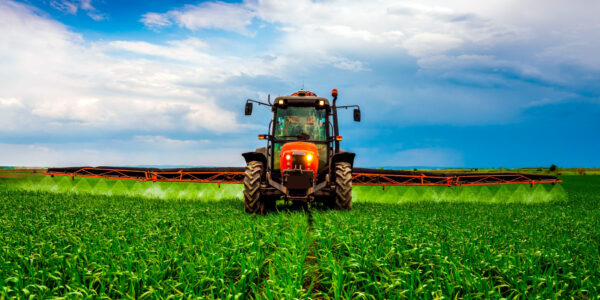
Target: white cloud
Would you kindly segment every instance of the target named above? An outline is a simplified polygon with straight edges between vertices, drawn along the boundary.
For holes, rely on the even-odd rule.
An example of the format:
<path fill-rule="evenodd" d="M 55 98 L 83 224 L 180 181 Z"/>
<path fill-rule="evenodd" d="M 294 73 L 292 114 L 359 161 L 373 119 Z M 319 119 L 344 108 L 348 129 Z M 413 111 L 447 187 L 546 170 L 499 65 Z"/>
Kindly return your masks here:
<path fill-rule="evenodd" d="M 363 62 L 355 60 L 350 60 L 343 57 L 337 57 L 332 57 L 327 59 L 330 60 L 334 67 L 344 70 L 353 71 L 366 71 L 369 69 L 364 66 Z"/>
<path fill-rule="evenodd" d="M 186 5 L 183 9 L 170 11 L 162 14 L 156 13 L 148 13 L 143 16 L 141 21 L 148 27 L 157 27 L 171 25 L 172 22 L 180 26 L 193 30 L 214 28 L 237 32 L 246 35 L 250 34 L 245 28 L 251 24 L 254 17 L 254 13 L 244 6 L 217 1 L 215 2 L 206 2 L 196 5 Z"/>
<path fill-rule="evenodd" d="M 91 18 L 96 21 L 100 21 L 106 19 L 107 15 L 103 13 L 97 11 L 97 9 L 91 4 L 92 0 L 51 0 L 50 5 L 56 9 L 68 14 L 76 15 L 79 9 L 87 11 L 87 15 Z"/>
<path fill-rule="evenodd" d="M 78 10 L 78 6 L 77 4 L 70 1 L 52 1 L 51 0 L 50 5 L 55 8 L 66 13 L 72 14 L 76 14 Z"/>
<path fill-rule="evenodd" d="M 463 42 L 461 39 L 445 34 L 424 32 L 417 34 L 406 40 L 405 40 L 403 44 L 409 54 L 418 57 L 433 55 L 446 52 L 453 49 L 460 47 Z"/>
<path fill-rule="evenodd" d="M 143 15 L 141 20 L 139 20 L 147 26 L 152 28 L 155 27 L 167 26 L 172 24 L 170 20 L 169 21 L 169 16 L 166 14 L 153 13 L 151 12 L 152 13 L 147 13 Z"/>
<path fill-rule="evenodd" d="M 184 146 L 192 146 L 202 144 L 210 143 L 210 140 L 202 139 L 204 140 L 186 140 L 174 139 L 163 136 L 144 135 L 146 136 L 133 136 L 133 142 L 138 143 L 143 143 L 161 146 L 173 147 L 173 146 L 177 147 Z"/>
<path fill-rule="evenodd" d="M 100 21 L 104 20 L 108 18 L 108 16 L 107 14 L 95 12 L 92 11 L 87 13 L 87 15 L 95 21 Z"/>
<path fill-rule="evenodd" d="M 0 107 L 23 107 L 23 102 L 22 104 L 21 100 L 14 98 L 0 98 Z"/>
<path fill-rule="evenodd" d="M 155 56 L 176 60 L 187 61 L 193 61 L 200 62 L 213 60 L 217 58 L 202 52 L 208 48 L 207 44 L 196 38 L 188 38 L 190 39 L 179 41 L 172 41 L 167 45 L 162 45 L 154 44 L 142 41 L 115 41 L 104 44 L 98 44 L 97 46 L 102 47 L 107 50 L 122 50 L 132 52 L 139 54 Z"/>

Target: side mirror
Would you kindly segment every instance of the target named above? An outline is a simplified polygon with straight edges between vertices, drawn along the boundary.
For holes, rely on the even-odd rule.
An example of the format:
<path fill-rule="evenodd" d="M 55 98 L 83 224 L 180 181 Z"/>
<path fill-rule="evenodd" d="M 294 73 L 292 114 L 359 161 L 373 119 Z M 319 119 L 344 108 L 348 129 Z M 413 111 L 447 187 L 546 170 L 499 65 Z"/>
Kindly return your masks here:
<path fill-rule="evenodd" d="M 359 109 L 354 109 L 353 113 L 354 121 L 359 122 L 361 121 L 361 113 Z"/>
<path fill-rule="evenodd" d="M 250 102 L 247 102 L 245 105 L 245 115 L 247 116 L 252 114 L 253 106 L 254 105 Z"/>

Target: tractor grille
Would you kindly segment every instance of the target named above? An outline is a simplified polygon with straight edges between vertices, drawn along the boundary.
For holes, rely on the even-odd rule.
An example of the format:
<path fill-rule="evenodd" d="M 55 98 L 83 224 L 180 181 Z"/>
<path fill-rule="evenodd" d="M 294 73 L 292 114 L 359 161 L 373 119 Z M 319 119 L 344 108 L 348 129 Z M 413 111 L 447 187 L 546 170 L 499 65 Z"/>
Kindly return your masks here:
<path fill-rule="evenodd" d="M 304 158 L 305 154 L 304 152 L 294 152 L 292 155 L 292 169 L 298 169 L 305 170 L 305 162 Z"/>

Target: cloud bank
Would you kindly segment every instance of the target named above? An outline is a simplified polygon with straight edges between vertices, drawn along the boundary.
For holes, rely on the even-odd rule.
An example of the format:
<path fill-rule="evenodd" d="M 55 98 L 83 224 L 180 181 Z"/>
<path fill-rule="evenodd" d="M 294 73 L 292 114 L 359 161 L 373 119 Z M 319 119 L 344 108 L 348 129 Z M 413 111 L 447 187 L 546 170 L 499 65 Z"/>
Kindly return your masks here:
<path fill-rule="evenodd" d="M 149 11 L 133 18 L 155 35 L 153 39 L 131 38 L 91 38 L 51 18 L 37 8 L 13 1 L 0 1 L 0 142 L 10 158 L 33 149 L 46 149 L 55 155 L 41 156 L 40 164 L 73 163 L 84 159 L 63 160 L 56 157 L 80 157 L 55 141 L 69 141 L 71 149 L 102 149 L 115 155 L 95 155 L 102 164 L 114 164 L 145 157 L 149 164 L 211 164 L 194 153 L 241 151 L 253 145 L 247 137 L 264 131 L 265 121 L 241 118 L 241 100 L 290 93 L 304 84 L 322 94 L 334 87 L 339 88 L 344 103 L 359 103 L 363 108 L 365 122 L 348 133 L 348 147 L 361 150 L 357 137 L 364 134 L 372 143 L 394 135 L 390 132 L 408 130 L 416 126 L 441 126 L 458 127 L 518 124 L 531 117 L 531 110 L 571 103 L 597 105 L 600 93 L 600 59 L 596 53 L 600 40 L 600 24 L 596 16 L 600 3 L 595 1 L 577 1 L 567 4 L 562 1 L 400 1 L 256 1 L 233 3 L 211 1 Z M 417 137 L 407 137 L 413 140 L 384 154 L 392 160 L 442 166 L 469 163 L 462 150 L 424 143 Z M 73 16 L 82 11 L 100 14 L 91 1 L 69 1 L 50 1 L 50 6 Z M 168 159 L 161 156 L 162 145 L 175 145 L 181 154 Z M 145 156 L 128 154 L 137 144 L 145 144 Z M 241 161 L 237 155 L 229 160 L 218 160 L 220 164 L 239 165 Z M 187 143 L 194 140 L 211 141 L 207 144 Z M 104 148 L 106 143 L 114 145 L 114 149 Z"/>
<path fill-rule="evenodd" d="M 76 127 L 91 130 L 163 130 L 167 129 L 225 131 L 239 130 L 240 126 L 232 112 L 223 109 L 205 89 L 186 86 L 184 82 L 197 81 L 208 83 L 220 82 L 243 71 L 231 65 L 225 71 L 225 62 L 203 52 L 203 43 L 196 39 L 176 41 L 162 46 L 135 41 L 89 42 L 59 23 L 40 16 L 27 6 L 11 2 L 2 2 L 0 6 L 0 55 L 5 63 L 0 70 L 2 85 L 0 92 L 2 118 L 0 132 L 24 130 L 57 133 Z M 141 55 L 133 58 L 123 54 L 131 53 Z"/>

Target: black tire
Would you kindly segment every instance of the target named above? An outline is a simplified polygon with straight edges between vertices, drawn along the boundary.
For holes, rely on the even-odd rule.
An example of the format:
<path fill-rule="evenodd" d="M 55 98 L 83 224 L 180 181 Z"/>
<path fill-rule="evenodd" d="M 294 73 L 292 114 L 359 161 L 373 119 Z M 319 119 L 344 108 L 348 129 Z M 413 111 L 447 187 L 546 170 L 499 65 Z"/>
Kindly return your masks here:
<path fill-rule="evenodd" d="M 245 211 L 249 213 L 256 214 L 264 214 L 265 205 L 264 201 L 261 197 L 261 191 L 260 189 L 261 179 L 263 172 L 263 164 L 258 161 L 250 161 L 246 167 L 244 181 L 244 188 L 243 192 L 244 196 L 244 203 Z"/>
<path fill-rule="evenodd" d="M 335 208 L 341 210 L 351 210 L 352 202 L 352 169 L 350 163 L 344 162 L 340 162 L 335 164 Z"/>

